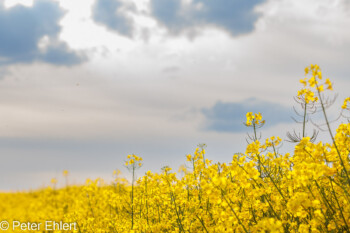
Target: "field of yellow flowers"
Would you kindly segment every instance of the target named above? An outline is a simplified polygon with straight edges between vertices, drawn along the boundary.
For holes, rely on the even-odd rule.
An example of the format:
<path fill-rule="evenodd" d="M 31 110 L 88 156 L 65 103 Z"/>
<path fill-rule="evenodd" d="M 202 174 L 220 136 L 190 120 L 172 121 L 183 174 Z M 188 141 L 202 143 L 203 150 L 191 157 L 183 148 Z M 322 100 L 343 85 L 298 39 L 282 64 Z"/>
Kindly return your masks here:
<path fill-rule="evenodd" d="M 137 178 L 134 171 L 143 164 L 142 158 L 135 155 L 128 155 L 125 165 L 132 174 L 132 179 L 128 181 L 115 173 L 116 179 L 113 184 L 104 184 L 102 180 L 89 180 L 83 186 L 69 186 L 57 189 L 53 187 L 31 192 L 0 193 L 0 220 L 7 220 L 0 223 L 0 228 L 9 232 L 35 231 L 40 232 L 91 232 L 95 233 L 110 232 L 218 232 L 350 232 L 350 124 L 349 120 L 350 98 L 344 100 L 340 115 L 345 123 L 340 124 L 333 134 L 326 108 L 332 103 L 324 93 L 332 91 L 332 84 L 329 79 L 324 80 L 320 69 L 316 64 L 305 68 L 305 79 L 299 80 L 303 86 L 296 98 L 302 109 L 302 129 L 300 133 L 289 134 L 289 139 L 296 144 L 293 153 L 281 154 L 277 150 L 282 140 L 278 137 L 273 137 L 262 140 L 258 137 L 260 128 L 265 122 L 260 113 L 247 113 L 245 125 L 253 131 L 247 139 L 248 144 L 244 153 L 234 155 L 231 163 L 215 163 L 205 158 L 205 150 L 203 146 L 197 148 L 193 154 L 187 155 L 187 162 L 192 169 L 183 168 L 178 175 L 169 167 L 164 167 L 161 173 L 147 172 L 144 176 Z M 330 138 L 329 143 L 320 142 L 316 143 L 316 133 L 310 137 L 306 137 L 306 120 L 316 109 L 323 115 L 325 124 L 318 126 L 326 128 Z"/>

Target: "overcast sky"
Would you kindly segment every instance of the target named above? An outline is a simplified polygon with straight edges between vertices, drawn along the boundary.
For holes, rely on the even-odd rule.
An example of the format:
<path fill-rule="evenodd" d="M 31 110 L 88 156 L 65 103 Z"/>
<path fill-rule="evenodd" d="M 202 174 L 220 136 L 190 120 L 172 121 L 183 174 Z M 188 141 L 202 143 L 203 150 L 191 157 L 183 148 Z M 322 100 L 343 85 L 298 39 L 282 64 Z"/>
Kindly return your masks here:
<path fill-rule="evenodd" d="M 329 77 L 334 83 L 335 92 L 339 93 L 339 101 L 349 95 L 350 77 L 350 1 L 344 0 L 141 0 L 0 0 L 0 190 L 19 190 L 42 187 L 54 177 L 63 183 L 62 170 L 70 170 L 70 183 L 82 183 L 84 179 L 101 177 L 111 181 L 113 170 L 119 168 L 126 177 L 128 173 L 122 164 L 128 154 L 134 153 L 144 158 L 144 167 L 138 172 L 139 176 L 148 169 L 158 171 L 162 166 L 169 165 L 175 170 L 185 162 L 185 155 L 193 152 L 198 143 L 207 143 L 207 157 L 216 161 L 230 161 L 234 152 L 245 152 L 247 130 L 242 123 L 248 111 L 260 111 L 267 122 L 263 130 L 263 139 L 273 135 L 285 138 L 286 131 L 298 128 L 291 119 L 293 99 L 301 85 L 298 81 L 304 77 L 304 68 L 312 63 L 320 64 L 324 77 Z M 287 148 L 292 146 L 284 143 Z"/>

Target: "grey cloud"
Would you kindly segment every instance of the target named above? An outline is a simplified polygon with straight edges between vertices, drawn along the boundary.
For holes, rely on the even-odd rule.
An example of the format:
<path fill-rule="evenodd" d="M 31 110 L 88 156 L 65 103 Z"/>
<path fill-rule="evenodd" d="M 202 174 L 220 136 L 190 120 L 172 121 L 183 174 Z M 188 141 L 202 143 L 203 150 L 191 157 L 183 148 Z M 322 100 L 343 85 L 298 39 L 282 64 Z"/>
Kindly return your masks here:
<path fill-rule="evenodd" d="M 181 6 L 181 1 L 177 0 L 152 0 L 151 2 L 151 6 L 152 12 L 157 19 L 168 27 L 172 29 L 179 29 L 186 26 L 186 23 L 187 19 L 179 15 L 181 11 L 182 7 Z"/>
<path fill-rule="evenodd" d="M 79 56 L 75 53 L 69 50 L 66 44 L 57 40 L 60 29 L 58 22 L 63 15 L 63 13 L 58 4 L 50 1 L 40 0 L 34 2 L 33 7 L 26 7 L 19 5 L 6 10 L 0 2 L 0 33 L 1 37 L 0 50 L 0 65 L 5 65 L 19 63 L 30 63 L 36 61 L 41 61 L 57 65 L 73 65 L 82 62 L 83 58 Z M 46 36 L 51 40 L 58 41 L 55 45 L 48 44 L 47 48 L 42 52 L 38 46 L 40 39 Z"/>
<path fill-rule="evenodd" d="M 124 7 L 128 8 L 125 4 L 118 0 L 96 0 L 95 4 L 93 8 L 93 19 L 97 22 L 107 26 L 108 28 L 118 32 L 119 33 L 126 36 L 131 36 L 133 29 L 133 21 L 124 14 L 126 13 L 120 10 Z M 133 9 L 130 6 L 129 9 Z"/>
<path fill-rule="evenodd" d="M 47 50 L 42 56 L 42 57 L 46 62 L 54 64 L 60 64 L 64 65 L 77 64 L 81 62 L 81 57 L 76 56 L 76 54 L 68 49 L 67 45 L 63 43 L 59 43 L 58 45 L 54 46 L 50 46 Z"/>
<path fill-rule="evenodd" d="M 214 25 L 225 29 L 230 32 L 231 35 L 237 35 L 251 32 L 254 28 L 254 24 L 258 17 L 258 14 L 253 11 L 255 6 L 265 1 L 266 0 L 253 0 L 249 1 L 243 0 L 195 0 L 190 4 L 186 5 L 182 5 L 180 0 L 151 0 L 151 9 L 153 14 L 159 22 L 163 24 L 171 31 L 175 33 L 178 33 L 186 29 L 190 29 L 199 25 Z"/>
<path fill-rule="evenodd" d="M 170 67 L 166 67 L 161 71 L 164 73 L 171 74 L 176 73 L 180 71 L 180 67 L 176 66 L 168 66 Z"/>
<path fill-rule="evenodd" d="M 226 103 L 219 101 L 212 107 L 208 109 L 202 109 L 202 112 L 206 118 L 206 124 L 205 129 L 207 130 L 221 132 L 242 132 L 247 130 L 243 123 L 245 122 L 246 118 L 246 113 L 251 112 L 255 113 L 260 112 L 266 121 L 265 127 L 270 127 L 279 123 L 286 122 L 292 122 L 291 118 L 293 111 L 289 108 L 283 106 L 279 104 L 271 102 L 260 101 L 254 98 L 253 98 L 240 102 L 230 102 Z"/>

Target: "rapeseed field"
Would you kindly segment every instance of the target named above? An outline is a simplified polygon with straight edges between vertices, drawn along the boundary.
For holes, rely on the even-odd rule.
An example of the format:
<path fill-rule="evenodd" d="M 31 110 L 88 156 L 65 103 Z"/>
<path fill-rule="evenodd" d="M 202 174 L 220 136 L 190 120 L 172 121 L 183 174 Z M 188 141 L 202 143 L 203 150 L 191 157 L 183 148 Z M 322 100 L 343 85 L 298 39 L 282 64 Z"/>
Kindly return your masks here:
<path fill-rule="evenodd" d="M 318 65 L 311 65 L 305 69 L 305 79 L 300 80 L 302 87 L 295 98 L 301 107 L 301 132 L 288 133 L 288 140 L 295 144 L 294 151 L 284 154 L 278 153 L 282 139 L 278 137 L 271 137 L 263 140 L 258 136 L 264 123 L 263 113 L 247 112 L 245 125 L 249 131 L 248 144 L 245 152 L 233 155 L 231 163 L 215 163 L 205 158 L 205 148 L 202 144 L 192 153 L 185 157 L 190 168 L 182 167 L 178 173 L 169 167 L 164 167 L 160 173 L 149 171 L 142 177 L 136 177 L 135 172 L 143 163 L 142 158 L 136 155 L 128 155 L 125 165 L 132 174 L 130 181 L 120 177 L 119 172 L 115 172 L 115 182 L 106 185 L 101 179 L 87 180 L 85 185 L 54 188 L 56 180 L 52 180 L 52 186 L 45 189 L 28 192 L 0 193 L 0 211 L 1 229 L 5 232 L 77 232 L 81 233 L 128 232 L 180 232 L 204 232 L 208 233 L 235 232 L 350 232 L 350 97 L 342 101 L 342 107 L 339 111 L 342 122 L 333 133 L 327 110 L 334 101 L 326 96 L 332 94 L 333 87 L 330 79 L 323 79 L 321 70 Z M 330 138 L 328 142 L 317 142 L 317 131 L 311 136 L 306 136 L 307 120 L 315 110 L 323 115 L 324 124 L 315 126 L 325 129 Z"/>

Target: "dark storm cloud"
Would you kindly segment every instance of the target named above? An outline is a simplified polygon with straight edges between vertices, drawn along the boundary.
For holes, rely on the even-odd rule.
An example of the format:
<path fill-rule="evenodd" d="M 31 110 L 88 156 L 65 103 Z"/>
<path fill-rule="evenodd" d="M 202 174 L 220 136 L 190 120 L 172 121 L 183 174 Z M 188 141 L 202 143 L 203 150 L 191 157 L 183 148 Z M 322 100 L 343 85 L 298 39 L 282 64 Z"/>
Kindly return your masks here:
<path fill-rule="evenodd" d="M 60 30 L 59 21 L 63 15 L 63 11 L 60 9 L 58 4 L 47 0 L 34 1 L 33 7 L 27 7 L 20 5 L 7 9 L 4 8 L 0 1 L 0 65 L 4 65 L 20 63 L 31 63 L 35 61 L 41 61 L 57 65 L 73 65 L 82 62 L 83 58 L 78 56 L 77 54 L 69 50 L 67 45 L 57 40 Z M 39 41 L 46 35 L 50 40 L 56 41 L 53 45 L 49 43 L 47 48 L 42 51 L 39 48 Z"/>
<path fill-rule="evenodd" d="M 248 130 L 243 124 L 246 120 L 246 113 L 251 112 L 256 113 L 261 112 L 263 119 L 267 121 L 264 127 L 269 127 L 284 122 L 292 122 L 291 117 L 293 113 L 291 109 L 275 103 L 262 101 L 253 98 L 240 102 L 230 102 L 226 103 L 219 101 L 212 107 L 208 109 L 203 109 L 202 112 L 206 118 L 206 124 L 205 129 L 213 131 L 224 132 L 240 132 Z"/>
<path fill-rule="evenodd" d="M 193 0 L 191 4 L 184 6 L 182 5 L 180 0 L 151 0 L 151 10 L 154 16 L 159 22 L 167 27 L 171 31 L 175 33 L 197 26 L 214 25 L 225 29 L 230 32 L 231 35 L 237 35 L 251 32 L 254 28 L 254 24 L 258 17 L 258 15 L 253 10 L 255 6 L 265 1 L 263 0 L 214 0 Z"/>
<path fill-rule="evenodd" d="M 93 19 L 97 22 L 107 26 L 110 29 L 116 31 L 121 34 L 127 36 L 131 36 L 133 27 L 133 22 L 130 18 L 126 17 L 125 12 L 121 11 L 124 4 L 118 0 L 96 0 L 95 4 L 93 8 Z"/>

